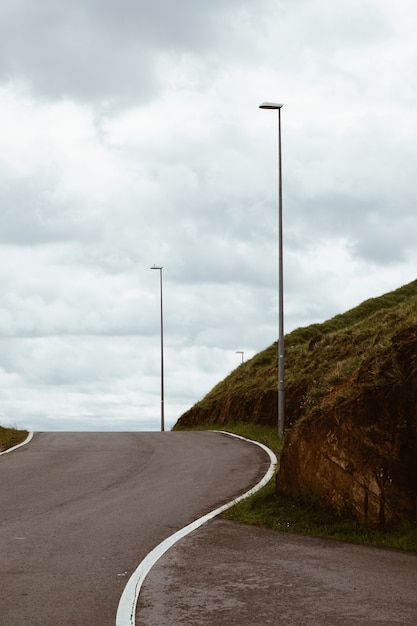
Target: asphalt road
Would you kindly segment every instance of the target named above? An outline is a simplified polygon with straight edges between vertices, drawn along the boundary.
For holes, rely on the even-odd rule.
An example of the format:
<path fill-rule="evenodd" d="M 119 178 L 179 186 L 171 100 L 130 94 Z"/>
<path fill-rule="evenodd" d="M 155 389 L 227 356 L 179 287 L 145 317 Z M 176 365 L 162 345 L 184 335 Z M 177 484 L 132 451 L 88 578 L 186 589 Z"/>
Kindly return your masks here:
<path fill-rule="evenodd" d="M 417 554 L 316 538 L 236 523 L 216 517 L 173 546 L 155 565 L 146 578 L 139 597 L 137 626 L 415 626 L 417 622 Z"/>
<path fill-rule="evenodd" d="M 147 553 L 164 539 L 190 522 L 252 487 L 264 474 L 270 463 L 267 455 L 258 447 L 222 434 L 208 432 L 170 433 L 37 433 L 29 444 L 0 458 L 0 625 L 8 626 L 114 626 L 118 603 L 127 579 Z"/>

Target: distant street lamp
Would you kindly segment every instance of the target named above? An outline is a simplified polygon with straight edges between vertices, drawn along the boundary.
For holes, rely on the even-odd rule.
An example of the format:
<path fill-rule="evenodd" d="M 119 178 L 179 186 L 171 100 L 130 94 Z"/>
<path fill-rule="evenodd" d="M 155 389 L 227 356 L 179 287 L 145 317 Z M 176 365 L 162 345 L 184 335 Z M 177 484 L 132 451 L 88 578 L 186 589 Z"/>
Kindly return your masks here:
<path fill-rule="evenodd" d="M 155 270 L 159 270 L 160 274 L 160 329 L 161 351 L 161 432 L 165 431 L 164 430 L 164 359 L 163 336 L 163 300 L 162 277 L 162 272 L 163 266 L 158 266 L 154 265 L 149 269 Z"/>
<path fill-rule="evenodd" d="M 276 110 L 278 113 L 278 161 L 279 221 L 278 243 L 279 255 L 279 325 L 278 348 L 278 436 L 282 437 L 284 432 L 285 420 L 285 378 L 284 355 L 284 309 L 283 286 L 283 231 L 282 208 L 282 176 L 281 153 L 281 109 L 283 104 L 269 102 L 265 102 L 260 105 L 260 109 Z"/>
<path fill-rule="evenodd" d="M 244 351 L 236 351 L 237 354 L 241 354 L 242 362 L 243 364 L 244 360 Z"/>

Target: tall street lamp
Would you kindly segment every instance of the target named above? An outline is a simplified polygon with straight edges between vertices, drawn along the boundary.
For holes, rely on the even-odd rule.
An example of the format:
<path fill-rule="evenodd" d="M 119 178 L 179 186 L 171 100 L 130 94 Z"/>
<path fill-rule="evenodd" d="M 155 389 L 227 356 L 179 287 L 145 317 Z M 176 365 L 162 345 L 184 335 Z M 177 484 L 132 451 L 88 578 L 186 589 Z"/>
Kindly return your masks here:
<path fill-rule="evenodd" d="M 282 208 L 282 176 L 281 153 L 281 109 L 283 104 L 269 102 L 265 102 L 260 105 L 260 109 L 276 110 L 278 113 L 278 167 L 279 225 L 278 238 L 279 260 L 279 325 L 278 348 L 278 436 L 282 437 L 284 432 L 285 420 L 285 391 L 284 344 L 284 309 L 283 286 L 283 231 Z"/>
<path fill-rule="evenodd" d="M 164 359 L 163 336 L 163 300 L 162 277 L 162 272 L 163 266 L 158 266 L 154 265 L 149 269 L 155 270 L 159 270 L 160 274 L 160 328 L 161 350 L 161 432 L 165 431 L 164 430 Z"/>
<path fill-rule="evenodd" d="M 243 361 L 241 361 L 243 364 L 244 360 L 244 351 L 236 351 L 237 354 L 241 354 L 241 360 Z"/>

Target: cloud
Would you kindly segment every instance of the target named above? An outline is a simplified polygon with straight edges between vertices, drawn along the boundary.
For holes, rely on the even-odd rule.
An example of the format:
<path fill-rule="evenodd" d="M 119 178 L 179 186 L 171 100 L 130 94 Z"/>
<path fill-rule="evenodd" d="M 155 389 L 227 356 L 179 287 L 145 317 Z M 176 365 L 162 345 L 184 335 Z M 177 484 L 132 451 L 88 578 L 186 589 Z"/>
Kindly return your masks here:
<path fill-rule="evenodd" d="M 214 42 L 218 40 L 220 30 L 240 12 L 250 6 L 248 0 L 213 1 L 209 3 L 180 0 L 174 3 L 156 0 L 150 4 L 141 0 L 125 0 L 118 2 L 111 0 L 75 0 L 64 7 L 48 0 L 42 0 L 34 6 L 29 0 L 21 1 L 3 7 L 0 11 L 2 68 L 0 80 L 21 82 L 44 98 L 74 97 L 86 101 L 101 101 L 107 106 L 116 103 L 129 104 L 133 97 L 137 103 L 149 102 L 160 91 L 165 79 L 159 72 L 159 64 L 163 55 L 212 54 Z"/>
<path fill-rule="evenodd" d="M 65 6 L 45 0 L 35 4 L 23 0 L 0 7 L 2 66 L 0 72 L 0 344 L 0 420 L 38 429 L 159 429 L 160 351 L 159 276 L 148 270 L 153 263 L 163 265 L 166 398 L 166 416 L 168 425 L 241 362 L 238 349 L 248 358 L 277 339 L 277 114 L 257 109 L 262 100 L 283 101 L 282 122 L 284 217 L 285 330 L 323 320 L 415 278 L 416 196 L 414 180 L 417 141 L 415 120 L 417 46 L 413 27 L 417 13 L 412 0 L 382 1 L 279 0 L 155 3 L 78 0 Z"/>

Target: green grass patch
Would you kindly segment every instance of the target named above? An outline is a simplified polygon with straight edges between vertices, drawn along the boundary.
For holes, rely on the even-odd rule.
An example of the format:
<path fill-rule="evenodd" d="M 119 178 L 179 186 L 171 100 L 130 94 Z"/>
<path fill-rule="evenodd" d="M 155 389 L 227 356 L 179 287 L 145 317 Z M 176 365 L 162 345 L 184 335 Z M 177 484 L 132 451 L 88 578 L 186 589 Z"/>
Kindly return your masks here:
<path fill-rule="evenodd" d="M 1 452 L 20 443 L 25 440 L 28 435 L 28 431 L 24 430 L 19 430 L 12 428 L 7 428 L 0 426 L 0 452 Z"/>
<path fill-rule="evenodd" d="M 176 424 L 172 430 L 178 431 L 183 430 L 221 430 L 227 432 L 233 433 L 264 444 L 265 445 L 278 455 L 282 448 L 284 439 L 279 439 L 276 426 L 273 428 L 259 424 L 246 422 L 228 421 L 223 427 L 213 423 L 207 423 L 190 428 L 182 427 L 180 424 Z"/>
<path fill-rule="evenodd" d="M 224 518 L 250 524 L 267 527 L 286 532 L 298 533 L 345 541 L 417 552 L 417 525 L 409 523 L 392 528 L 388 527 L 375 529 L 358 523 L 351 518 L 338 515 L 320 502 L 317 498 L 312 496 L 292 497 L 276 491 L 275 482 L 271 481 L 268 485 L 252 496 L 240 502 L 223 513 Z"/>

